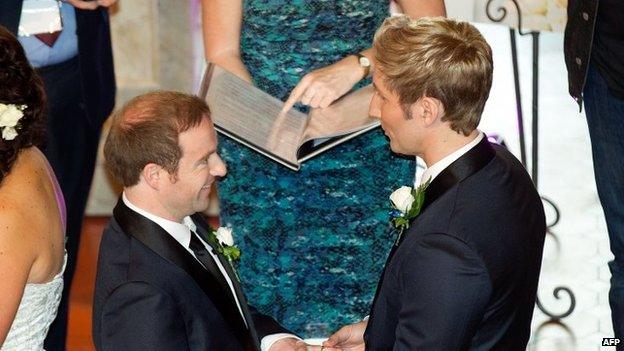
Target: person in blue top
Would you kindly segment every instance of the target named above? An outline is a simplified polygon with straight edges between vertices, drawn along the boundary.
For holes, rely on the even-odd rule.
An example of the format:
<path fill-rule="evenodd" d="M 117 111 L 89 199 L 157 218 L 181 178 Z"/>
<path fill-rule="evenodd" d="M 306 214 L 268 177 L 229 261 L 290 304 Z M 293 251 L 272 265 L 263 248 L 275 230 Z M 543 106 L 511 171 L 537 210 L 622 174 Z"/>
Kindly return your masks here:
<path fill-rule="evenodd" d="M 361 318 L 368 311 L 377 280 L 394 237 L 388 221 L 389 195 L 397 187 L 414 183 L 414 159 L 401 159 L 387 150 L 386 138 L 380 129 L 376 129 L 328 151 L 304 163 L 299 172 L 292 171 L 225 137 L 221 138 L 219 152 L 229 166 L 229 177 L 220 184 L 221 224 L 232 227 L 242 254 L 239 272 L 249 300 L 263 312 L 273 316 L 297 333 L 311 337 L 327 335 L 341 325 Z M 244 1 L 220 0 L 202 0 L 203 29 L 206 59 L 220 66 L 286 102 L 284 109 L 294 108 L 324 107 L 351 90 L 367 83 L 374 65 L 371 44 L 374 32 L 389 14 L 389 0 L 321 0 L 299 1 L 256 0 Z M 402 12 L 414 18 L 425 16 L 445 16 L 443 0 L 396 1 Z"/>

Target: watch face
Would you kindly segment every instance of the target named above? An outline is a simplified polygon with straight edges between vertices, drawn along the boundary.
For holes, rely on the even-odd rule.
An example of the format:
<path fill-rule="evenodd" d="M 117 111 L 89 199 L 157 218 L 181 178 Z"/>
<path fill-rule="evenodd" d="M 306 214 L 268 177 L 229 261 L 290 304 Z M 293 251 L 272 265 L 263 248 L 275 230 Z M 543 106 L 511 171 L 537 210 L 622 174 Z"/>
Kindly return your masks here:
<path fill-rule="evenodd" d="M 367 57 L 363 56 L 362 56 L 360 57 L 359 58 L 359 64 L 364 67 L 369 67 L 371 65 L 370 61 Z"/>

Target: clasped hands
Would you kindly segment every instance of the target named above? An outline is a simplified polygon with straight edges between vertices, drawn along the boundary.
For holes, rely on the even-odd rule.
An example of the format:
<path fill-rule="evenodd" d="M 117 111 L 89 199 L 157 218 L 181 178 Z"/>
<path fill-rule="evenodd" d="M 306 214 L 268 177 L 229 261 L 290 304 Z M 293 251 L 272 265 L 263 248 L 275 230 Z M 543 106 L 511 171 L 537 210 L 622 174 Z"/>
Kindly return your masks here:
<path fill-rule="evenodd" d="M 367 325 L 367 321 L 364 321 L 344 326 L 332 335 L 321 346 L 315 345 L 308 345 L 302 341 L 290 338 L 280 340 L 273 345 L 269 351 L 364 351 L 365 347 L 363 336 Z"/>
<path fill-rule="evenodd" d="M 364 334 L 368 321 L 368 320 L 344 326 L 332 335 L 316 350 L 329 351 L 365 351 Z"/>

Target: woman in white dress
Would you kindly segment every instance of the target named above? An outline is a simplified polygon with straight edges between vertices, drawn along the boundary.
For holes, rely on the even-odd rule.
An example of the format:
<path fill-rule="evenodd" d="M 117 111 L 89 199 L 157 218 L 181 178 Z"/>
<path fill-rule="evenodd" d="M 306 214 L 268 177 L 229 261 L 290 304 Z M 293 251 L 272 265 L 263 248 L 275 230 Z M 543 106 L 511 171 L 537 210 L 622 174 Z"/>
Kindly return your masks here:
<path fill-rule="evenodd" d="M 45 130 L 44 110 L 45 98 L 41 80 L 30 66 L 18 41 L 8 30 L 0 26 L 0 350 L 43 350 L 43 341 L 50 325 L 55 317 L 63 286 L 62 276 L 65 264 L 64 236 L 65 222 L 63 197 L 55 177 L 45 157 L 39 149 L 44 144 Z"/>

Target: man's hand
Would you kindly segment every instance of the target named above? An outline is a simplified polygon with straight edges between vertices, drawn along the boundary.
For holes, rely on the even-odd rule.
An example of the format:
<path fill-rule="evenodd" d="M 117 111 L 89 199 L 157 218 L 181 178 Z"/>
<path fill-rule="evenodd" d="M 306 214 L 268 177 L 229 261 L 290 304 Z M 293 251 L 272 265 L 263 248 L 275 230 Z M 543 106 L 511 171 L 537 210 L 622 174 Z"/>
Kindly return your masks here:
<path fill-rule="evenodd" d="M 270 347 L 269 351 L 313 351 L 320 350 L 320 347 L 315 346 L 311 346 L 308 349 L 308 345 L 304 342 L 295 338 L 289 338 L 281 339 L 277 341 Z"/>
<path fill-rule="evenodd" d="M 65 2 L 70 4 L 76 8 L 84 10 L 94 10 L 101 6 L 102 7 L 109 7 L 113 5 L 118 0 L 97 0 L 93 1 L 77 0 L 62 0 Z"/>
<path fill-rule="evenodd" d="M 367 321 L 363 321 L 361 322 L 345 326 L 332 335 L 331 335 L 329 339 L 323 343 L 323 350 L 363 351 L 365 347 L 363 336 L 367 325 Z"/>

